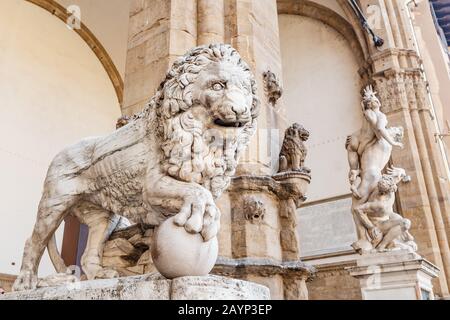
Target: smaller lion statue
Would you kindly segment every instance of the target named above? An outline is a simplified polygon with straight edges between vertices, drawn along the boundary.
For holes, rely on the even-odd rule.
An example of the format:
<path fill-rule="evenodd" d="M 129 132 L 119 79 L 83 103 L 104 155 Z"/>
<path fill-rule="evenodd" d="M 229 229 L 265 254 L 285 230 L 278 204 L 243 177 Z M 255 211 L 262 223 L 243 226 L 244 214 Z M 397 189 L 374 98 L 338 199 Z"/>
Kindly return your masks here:
<path fill-rule="evenodd" d="M 279 158 L 279 173 L 290 171 L 300 171 L 309 173 L 312 171 L 308 168 L 304 167 L 304 163 L 307 155 L 307 149 L 304 143 L 309 139 L 310 133 L 304 127 L 297 123 L 295 123 L 287 129 L 285 135 Z"/>

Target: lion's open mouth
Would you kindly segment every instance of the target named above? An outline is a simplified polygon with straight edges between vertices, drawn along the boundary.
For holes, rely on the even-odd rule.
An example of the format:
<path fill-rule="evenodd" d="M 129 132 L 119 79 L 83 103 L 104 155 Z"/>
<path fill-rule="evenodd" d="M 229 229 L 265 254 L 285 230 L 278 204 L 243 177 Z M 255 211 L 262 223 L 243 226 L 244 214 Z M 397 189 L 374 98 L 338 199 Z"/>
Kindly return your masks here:
<path fill-rule="evenodd" d="M 235 121 L 227 122 L 221 119 L 217 119 L 213 122 L 217 125 L 222 127 L 239 128 L 243 127 L 245 126 L 247 122 L 239 121 Z"/>

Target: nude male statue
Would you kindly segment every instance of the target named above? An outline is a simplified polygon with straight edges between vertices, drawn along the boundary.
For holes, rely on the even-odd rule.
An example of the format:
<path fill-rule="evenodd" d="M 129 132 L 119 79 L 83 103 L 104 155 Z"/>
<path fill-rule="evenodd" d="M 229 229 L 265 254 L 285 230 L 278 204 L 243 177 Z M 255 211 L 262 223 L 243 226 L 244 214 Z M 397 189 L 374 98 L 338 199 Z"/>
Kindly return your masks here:
<path fill-rule="evenodd" d="M 388 174 L 384 174 L 378 183 L 377 187 L 370 196 L 368 202 L 362 204 L 354 209 L 363 226 L 366 228 L 368 237 L 371 241 L 373 247 L 379 250 L 382 250 L 400 245 L 404 247 L 410 247 L 414 250 L 418 250 L 413 237 L 409 232 L 411 226 L 411 222 L 393 211 L 393 207 L 395 200 L 395 193 L 397 190 L 397 184 L 406 177 L 405 169 L 395 168 L 389 168 Z M 359 242 L 356 242 L 353 246 L 356 250 L 360 250 Z"/>

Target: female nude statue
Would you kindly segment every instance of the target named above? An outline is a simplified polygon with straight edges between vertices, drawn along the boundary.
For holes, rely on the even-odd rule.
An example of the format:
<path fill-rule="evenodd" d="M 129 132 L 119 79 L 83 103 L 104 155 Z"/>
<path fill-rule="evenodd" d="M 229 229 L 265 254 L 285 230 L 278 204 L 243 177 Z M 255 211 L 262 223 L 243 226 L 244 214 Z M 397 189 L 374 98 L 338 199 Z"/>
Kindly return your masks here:
<path fill-rule="evenodd" d="M 403 148 L 401 141 L 403 134 L 403 128 L 387 128 L 388 121 L 385 115 L 380 110 L 381 104 L 371 86 L 365 88 L 362 104 L 364 119 L 362 128 L 357 132 L 347 138 L 346 148 L 348 152 L 348 157 L 350 168 L 349 178 L 351 185 L 351 190 L 354 197 L 362 202 L 365 202 L 381 177 L 381 172 L 388 162 L 391 155 L 392 146 L 397 146 Z M 359 186 L 356 186 L 356 181 L 359 176 L 361 179 Z"/>

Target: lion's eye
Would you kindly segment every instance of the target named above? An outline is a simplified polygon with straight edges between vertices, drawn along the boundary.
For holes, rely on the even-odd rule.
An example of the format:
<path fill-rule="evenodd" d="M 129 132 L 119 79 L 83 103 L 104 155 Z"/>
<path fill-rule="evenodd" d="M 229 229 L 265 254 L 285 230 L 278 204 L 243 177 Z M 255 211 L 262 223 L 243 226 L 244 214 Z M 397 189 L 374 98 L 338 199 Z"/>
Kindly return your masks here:
<path fill-rule="evenodd" d="M 220 91 L 224 89 L 224 85 L 221 83 L 214 83 L 212 87 L 212 89 L 216 91 Z"/>

